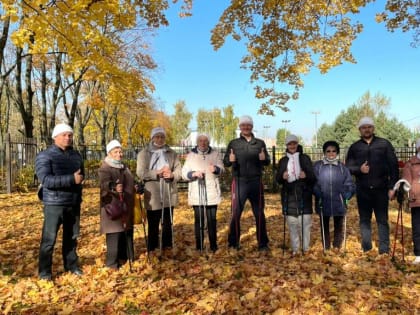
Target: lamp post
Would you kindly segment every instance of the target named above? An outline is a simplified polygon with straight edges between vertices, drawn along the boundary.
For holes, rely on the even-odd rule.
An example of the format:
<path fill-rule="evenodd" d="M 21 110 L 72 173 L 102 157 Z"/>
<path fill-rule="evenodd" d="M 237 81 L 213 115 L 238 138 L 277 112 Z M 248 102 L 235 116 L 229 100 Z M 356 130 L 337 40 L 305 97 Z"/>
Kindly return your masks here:
<path fill-rule="evenodd" d="M 264 141 L 267 142 L 267 129 L 268 129 L 272 126 L 265 125 L 263 126 L 264 130 Z"/>
<path fill-rule="evenodd" d="M 315 148 L 319 147 L 318 146 L 318 141 L 317 132 L 318 134 L 317 125 L 317 115 L 320 114 L 320 111 L 312 111 L 311 113 L 315 115 Z"/>
<path fill-rule="evenodd" d="M 284 125 L 284 142 L 286 145 L 286 139 L 287 133 L 286 124 L 290 122 L 292 120 L 281 120 L 281 121 Z"/>

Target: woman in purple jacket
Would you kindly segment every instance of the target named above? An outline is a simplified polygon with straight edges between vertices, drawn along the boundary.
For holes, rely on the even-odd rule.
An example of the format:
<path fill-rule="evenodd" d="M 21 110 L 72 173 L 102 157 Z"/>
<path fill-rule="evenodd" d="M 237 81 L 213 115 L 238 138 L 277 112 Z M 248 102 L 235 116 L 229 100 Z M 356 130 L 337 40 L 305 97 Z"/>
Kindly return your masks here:
<path fill-rule="evenodd" d="M 352 179 L 349 169 L 340 162 L 339 157 L 340 148 L 338 143 L 334 141 L 326 141 L 323 146 L 324 158 L 314 164 L 314 172 L 317 180 L 314 188 L 314 192 L 316 199 L 316 212 L 320 215 L 321 225 L 321 233 L 324 249 L 330 249 L 331 244 L 330 239 L 329 225 L 330 217 L 333 217 L 334 225 L 334 233 L 333 248 L 341 248 L 344 237 L 344 219 L 346 215 L 348 200 L 352 197 L 355 192 L 355 185 Z"/>

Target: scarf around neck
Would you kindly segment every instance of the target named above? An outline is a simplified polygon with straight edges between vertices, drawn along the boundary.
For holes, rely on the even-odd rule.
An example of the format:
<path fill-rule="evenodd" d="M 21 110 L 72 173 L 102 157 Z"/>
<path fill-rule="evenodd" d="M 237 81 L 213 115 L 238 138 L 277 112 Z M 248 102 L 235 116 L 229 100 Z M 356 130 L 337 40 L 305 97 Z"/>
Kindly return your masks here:
<path fill-rule="evenodd" d="M 161 148 L 156 146 L 152 143 L 150 147 L 150 152 L 151 150 L 152 154 L 150 161 L 149 169 L 152 170 L 158 170 L 164 167 L 165 166 L 169 166 L 169 164 L 165 155 L 166 147 L 164 144 Z"/>
<path fill-rule="evenodd" d="M 124 168 L 124 163 L 123 165 L 122 161 L 113 159 L 108 156 L 105 157 L 105 162 L 110 166 L 114 168 L 120 169 Z"/>
<path fill-rule="evenodd" d="M 287 152 L 287 157 L 289 158 L 287 166 L 288 177 L 287 181 L 290 183 L 295 181 L 299 179 L 300 171 L 301 173 L 301 168 L 299 158 L 299 152 L 296 152 L 292 154 Z"/>
<path fill-rule="evenodd" d="M 323 163 L 325 164 L 338 165 L 339 160 L 338 157 L 338 156 L 334 159 L 329 159 L 326 157 L 323 158 Z"/>

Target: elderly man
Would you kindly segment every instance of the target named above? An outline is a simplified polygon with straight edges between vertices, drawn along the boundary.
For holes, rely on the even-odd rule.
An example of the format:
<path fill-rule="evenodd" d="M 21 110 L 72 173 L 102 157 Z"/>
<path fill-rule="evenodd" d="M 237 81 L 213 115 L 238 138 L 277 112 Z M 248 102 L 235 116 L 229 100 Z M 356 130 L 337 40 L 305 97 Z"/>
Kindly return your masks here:
<path fill-rule="evenodd" d="M 385 254 L 389 252 L 389 234 L 388 209 L 389 199 L 394 198 L 394 192 L 393 187 L 399 178 L 398 161 L 393 147 L 388 140 L 378 137 L 374 133 L 374 120 L 370 117 L 364 117 L 360 119 L 358 126 L 361 138 L 350 146 L 346 159 L 346 165 L 350 170 L 356 179 L 356 187 L 357 201 L 359 212 L 359 220 L 363 251 L 368 251 L 372 249 L 371 225 L 372 213 L 374 212 L 378 228 L 379 244 L 379 254 Z"/>
<path fill-rule="evenodd" d="M 266 221 L 264 211 L 264 190 L 262 180 L 262 175 L 263 167 L 270 164 L 270 158 L 267 152 L 266 145 L 263 140 L 255 138 L 252 132 L 253 126 L 253 119 L 249 116 L 242 116 L 239 121 L 240 134 L 239 138 L 232 140 L 228 145 L 223 162 L 225 167 L 232 167 L 232 217 L 228 239 L 228 246 L 239 249 L 240 231 L 240 219 L 246 200 L 249 199 L 256 222 L 256 226 L 258 246 L 259 250 L 268 250 L 268 238 L 266 228 Z"/>
<path fill-rule="evenodd" d="M 52 136 L 54 144 L 37 155 L 35 164 L 37 176 L 42 184 L 42 191 L 40 195 L 44 205 L 44 218 L 39 256 L 39 279 L 52 280 L 52 265 L 53 251 L 58 231 L 63 224 L 62 251 L 64 269 L 76 275 L 83 275 L 78 265 L 78 257 L 76 252 L 77 242 L 80 226 L 80 207 L 82 199 L 82 182 L 84 178 L 84 171 L 83 160 L 80 154 L 72 148 L 73 138 L 73 130 L 69 125 L 61 123 L 55 126 L 53 130 Z"/>

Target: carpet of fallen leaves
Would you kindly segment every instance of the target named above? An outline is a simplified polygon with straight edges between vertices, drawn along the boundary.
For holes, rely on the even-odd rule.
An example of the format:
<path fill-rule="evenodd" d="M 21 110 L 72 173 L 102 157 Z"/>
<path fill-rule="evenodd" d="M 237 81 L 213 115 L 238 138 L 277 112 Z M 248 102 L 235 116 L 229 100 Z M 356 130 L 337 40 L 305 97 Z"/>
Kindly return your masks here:
<path fill-rule="evenodd" d="M 314 215 L 310 252 L 304 256 L 291 257 L 289 250 L 283 253 L 283 218 L 280 212 L 278 194 L 266 194 L 266 214 L 271 250 L 267 252 L 258 252 L 256 243 L 254 219 L 248 203 L 242 218 L 242 247 L 239 251 L 228 249 L 226 245 L 230 210 L 229 195 L 220 205 L 217 216 L 219 249 L 216 253 L 196 252 L 193 233 L 193 213 L 186 203 L 186 192 L 180 192 L 181 202 L 174 215 L 175 248 L 170 252 L 150 257 L 149 263 L 145 251 L 145 242 L 142 226 L 135 226 L 135 246 L 136 258 L 132 265 L 132 272 L 127 264 L 118 271 L 111 271 L 104 267 L 105 247 L 105 237 L 99 234 L 98 188 L 85 189 L 81 223 L 81 234 L 78 251 L 84 275 L 80 278 L 64 272 L 61 257 L 61 232 L 54 253 L 53 283 L 37 279 L 37 261 L 42 219 L 42 206 L 35 193 L 0 195 L 0 312 L 4 314 L 291 314 L 418 314 L 420 307 L 420 286 L 419 267 L 409 264 L 413 258 L 412 250 L 410 215 L 404 212 L 404 237 L 406 262 L 402 262 L 402 247 L 398 241 L 396 248 L 396 258 L 393 262 L 388 255 L 378 255 L 376 248 L 368 253 L 362 253 L 359 241 L 358 217 L 354 199 L 349 205 L 346 251 L 322 253 L 319 219 Z M 393 202 L 390 208 L 391 240 L 393 244 L 398 205 Z M 374 223 L 374 241 L 376 236 L 376 228 Z M 286 245 L 289 238 L 286 232 Z"/>

